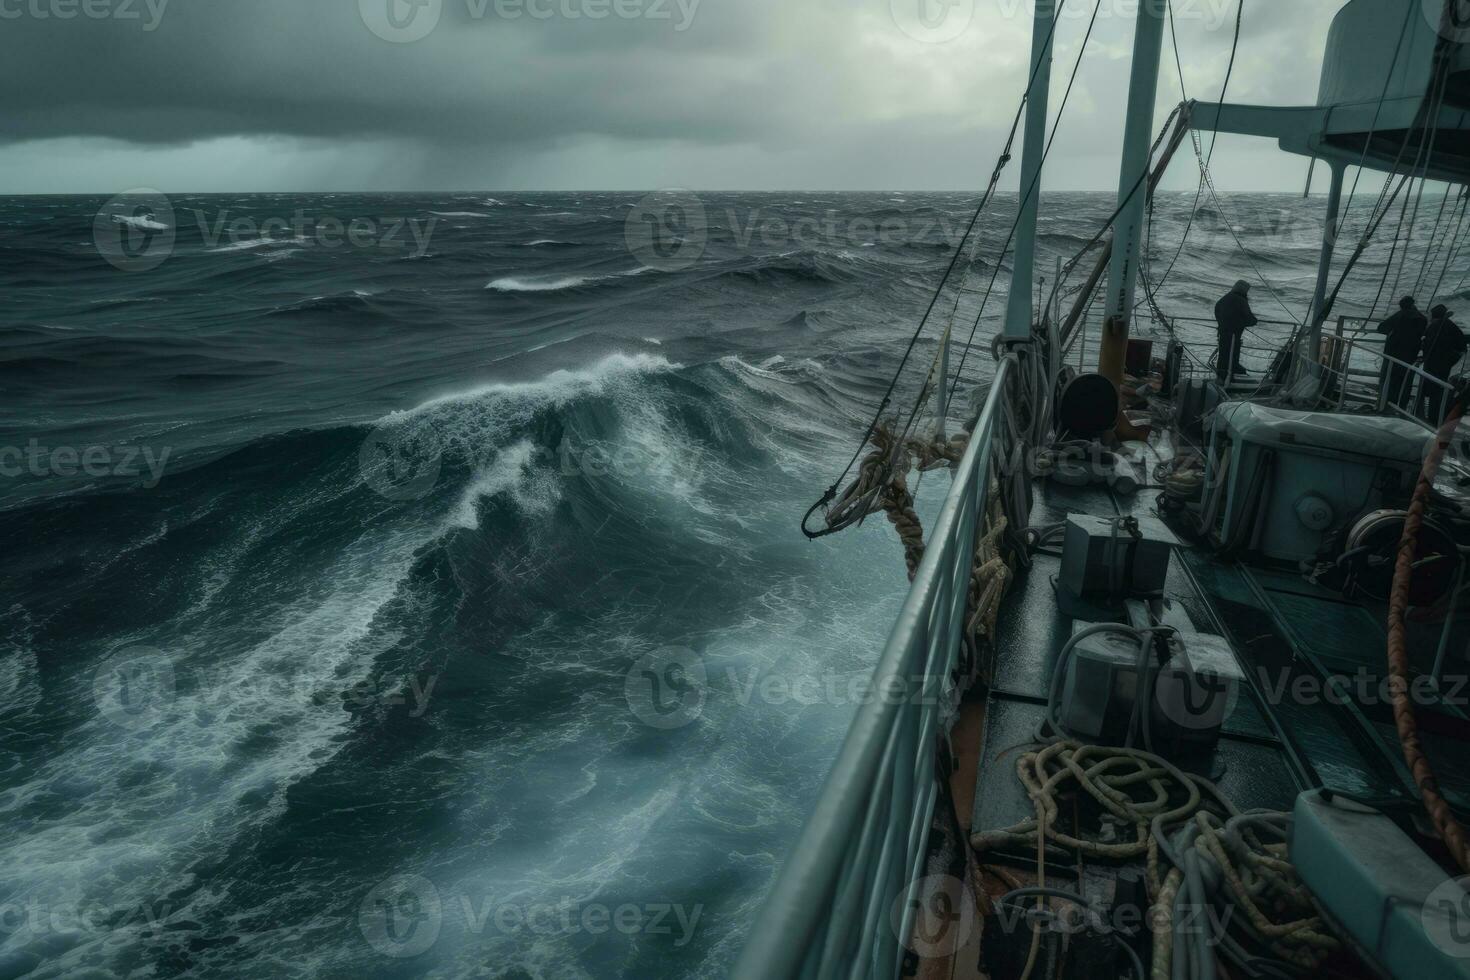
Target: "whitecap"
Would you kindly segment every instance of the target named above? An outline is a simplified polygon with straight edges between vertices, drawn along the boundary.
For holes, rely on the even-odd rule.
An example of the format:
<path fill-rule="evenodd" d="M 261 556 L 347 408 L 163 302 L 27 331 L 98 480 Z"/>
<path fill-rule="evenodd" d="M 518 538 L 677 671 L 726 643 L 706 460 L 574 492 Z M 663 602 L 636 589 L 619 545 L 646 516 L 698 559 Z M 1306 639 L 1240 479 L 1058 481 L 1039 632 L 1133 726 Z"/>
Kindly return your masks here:
<path fill-rule="evenodd" d="M 635 269 L 613 274 L 599 275 L 557 275 L 522 277 L 504 277 L 496 279 L 486 285 L 486 289 L 502 292 L 548 292 L 576 288 L 596 282 L 641 275 L 653 271 L 651 267 L 644 266 Z"/>
<path fill-rule="evenodd" d="M 112 215 L 115 223 L 140 230 L 157 231 L 168 231 L 168 226 L 148 216 L 136 216 Z"/>

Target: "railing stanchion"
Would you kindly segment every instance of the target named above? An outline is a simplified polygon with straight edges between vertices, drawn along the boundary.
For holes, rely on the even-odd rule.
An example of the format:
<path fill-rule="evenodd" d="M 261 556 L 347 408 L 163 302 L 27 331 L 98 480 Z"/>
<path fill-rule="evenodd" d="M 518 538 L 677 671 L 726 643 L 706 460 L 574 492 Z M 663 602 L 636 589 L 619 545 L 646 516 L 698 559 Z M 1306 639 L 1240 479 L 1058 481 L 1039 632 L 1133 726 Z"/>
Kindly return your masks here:
<path fill-rule="evenodd" d="M 937 791 L 936 753 L 943 720 L 940 702 L 960 653 L 971 571 L 988 499 L 992 442 L 1016 358 L 1011 354 L 999 361 L 990 392 L 930 535 L 930 542 L 873 675 L 871 694 L 860 706 L 808 820 L 778 876 L 731 976 L 741 980 L 775 980 L 798 977 L 895 977 L 913 925 L 915 880 L 922 877 Z M 896 901 L 905 903 L 899 924 L 891 920 Z"/>

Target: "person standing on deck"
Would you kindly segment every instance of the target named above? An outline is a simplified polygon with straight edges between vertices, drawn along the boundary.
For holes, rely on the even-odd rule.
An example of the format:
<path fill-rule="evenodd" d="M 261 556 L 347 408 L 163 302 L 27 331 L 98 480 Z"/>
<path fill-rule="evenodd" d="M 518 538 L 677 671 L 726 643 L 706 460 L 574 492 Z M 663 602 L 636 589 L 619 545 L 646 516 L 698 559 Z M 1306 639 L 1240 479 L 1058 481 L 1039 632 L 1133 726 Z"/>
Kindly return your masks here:
<path fill-rule="evenodd" d="M 1427 322 L 1411 296 L 1405 296 L 1399 302 L 1399 310 L 1378 325 L 1377 331 L 1386 335 L 1383 352 L 1386 358 L 1381 376 L 1387 404 L 1407 409 L 1412 390 L 1412 374 L 1407 367 L 1418 359 Z"/>
<path fill-rule="evenodd" d="M 1215 307 L 1218 347 L 1216 366 L 1217 379 L 1223 383 L 1227 381 L 1227 377 L 1246 374 L 1246 370 L 1240 363 L 1241 340 L 1244 330 L 1259 323 L 1251 310 L 1248 298 L 1250 283 L 1244 280 L 1236 281 L 1232 290 L 1219 300 Z"/>
<path fill-rule="evenodd" d="M 1466 352 L 1468 342 L 1463 332 L 1451 318 L 1451 312 L 1442 303 L 1432 308 L 1430 321 L 1423 338 L 1424 373 L 1447 384 L 1452 369 Z M 1444 418 L 1446 389 L 1427 379 L 1422 381 L 1417 408 L 1419 416 L 1436 427 L 1441 424 Z"/>

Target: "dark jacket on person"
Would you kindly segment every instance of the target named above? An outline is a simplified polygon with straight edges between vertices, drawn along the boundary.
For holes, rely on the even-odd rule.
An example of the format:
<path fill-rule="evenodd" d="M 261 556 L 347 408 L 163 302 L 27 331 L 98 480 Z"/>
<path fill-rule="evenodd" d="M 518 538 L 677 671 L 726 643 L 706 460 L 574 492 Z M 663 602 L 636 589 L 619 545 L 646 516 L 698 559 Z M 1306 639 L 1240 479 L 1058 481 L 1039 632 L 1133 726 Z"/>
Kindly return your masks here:
<path fill-rule="evenodd" d="M 1409 363 L 1414 362 L 1420 353 L 1420 348 L 1427 324 L 1427 319 L 1417 309 L 1410 307 L 1396 312 L 1378 325 L 1377 332 L 1387 335 L 1384 347 L 1384 355 Z"/>
<path fill-rule="evenodd" d="M 1467 341 L 1462 329 L 1448 316 L 1430 321 L 1423 338 L 1424 369 L 1429 373 L 1443 378 L 1466 351 Z"/>
<path fill-rule="evenodd" d="M 1242 334 L 1246 328 L 1256 325 L 1258 321 L 1252 312 L 1247 296 L 1240 292 L 1233 290 L 1219 300 L 1215 307 L 1215 315 L 1220 333 L 1237 335 Z"/>

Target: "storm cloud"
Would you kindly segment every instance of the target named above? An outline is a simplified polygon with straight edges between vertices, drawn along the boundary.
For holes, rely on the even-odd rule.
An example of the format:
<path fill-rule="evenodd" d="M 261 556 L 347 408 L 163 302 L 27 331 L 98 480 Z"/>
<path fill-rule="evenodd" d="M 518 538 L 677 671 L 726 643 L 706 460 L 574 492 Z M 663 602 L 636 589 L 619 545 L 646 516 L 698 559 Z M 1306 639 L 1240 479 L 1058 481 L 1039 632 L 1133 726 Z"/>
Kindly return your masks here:
<path fill-rule="evenodd" d="M 1024 84 L 1031 7 L 1017 0 L 0 0 L 0 192 L 113 190 L 140 184 L 183 190 L 734 187 L 739 188 L 968 188 L 983 184 Z M 1049 186 L 1093 190 L 1113 187 L 1135 0 L 1101 0 L 1097 25 L 1048 171 Z M 1343 0 L 1303 0 L 1289 5 L 1249 3 L 1230 95 L 1233 101 L 1312 102 L 1327 25 Z M 1193 97 L 1216 98 L 1230 48 L 1236 0 L 1174 0 L 1185 87 Z M 1240 189 L 1299 187 L 1303 170 L 1268 146 L 1230 143 L 1217 165 L 1222 184 Z M 1090 0 L 1067 0 L 1058 34 L 1054 89 L 1059 96 L 1094 5 Z M 1180 96 L 1172 50 L 1166 52 L 1158 119 Z"/>

